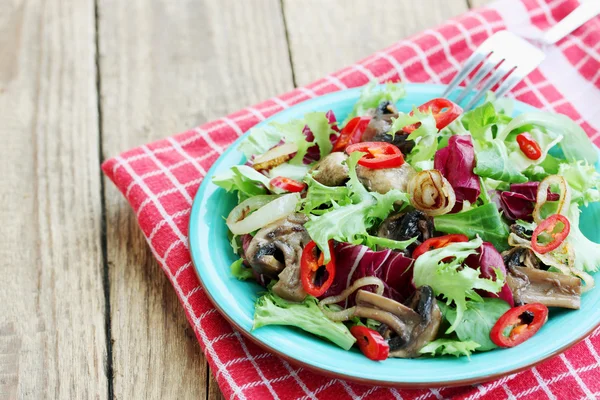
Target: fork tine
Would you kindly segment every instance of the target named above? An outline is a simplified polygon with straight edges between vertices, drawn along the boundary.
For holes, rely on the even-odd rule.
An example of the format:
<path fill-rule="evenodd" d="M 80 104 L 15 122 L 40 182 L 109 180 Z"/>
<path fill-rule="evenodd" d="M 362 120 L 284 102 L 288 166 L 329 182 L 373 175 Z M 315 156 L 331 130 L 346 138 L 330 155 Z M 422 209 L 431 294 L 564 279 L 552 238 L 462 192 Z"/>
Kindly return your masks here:
<path fill-rule="evenodd" d="M 501 59 L 493 53 L 484 62 L 473 78 L 469 83 L 465 89 L 459 94 L 455 101 L 458 104 L 475 88 L 488 73 L 492 72 L 495 67 L 503 60 Z"/>
<path fill-rule="evenodd" d="M 496 96 L 499 98 L 503 96 L 507 93 L 520 82 L 523 78 L 522 74 L 520 73 L 519 69 L 515 69 L 505 81 L 500 85 L 496 91 Z"/>
<path fill-rule="evenodd" d="M 508 75 L 514 68 L 513 65 L 509 68 L 505 66 L 506 62 L 505 60 L 491 76 L 480 90 L 478 94 L 471 100 L 465 108 L 465 110 L 469 110 L 475 106 L 486 94 L 488 91 L 504 77 Z"/>
<path fill-rule="evenodd" d="M 484 60 L 487 54 L 476 52 L 471 55 L 462 68 L 458 73 L 453 79 L 442 95 L 442 97 L 447 97 L 458 85 L 462 81 Z"/>

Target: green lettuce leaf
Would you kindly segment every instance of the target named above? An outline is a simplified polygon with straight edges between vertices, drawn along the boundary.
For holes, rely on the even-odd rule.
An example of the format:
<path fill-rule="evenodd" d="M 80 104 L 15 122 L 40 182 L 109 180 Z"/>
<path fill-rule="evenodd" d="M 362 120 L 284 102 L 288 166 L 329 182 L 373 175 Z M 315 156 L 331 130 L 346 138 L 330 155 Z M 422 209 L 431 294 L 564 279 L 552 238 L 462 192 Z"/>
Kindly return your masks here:
<path fill-rule="evenodd" d="M 494 203 L 489 203 L 463 212 L 452 214 L 447 214 L 434 217 L 435 230 L 447 233 L 465 234 L 471 239 L 479 236 L 485 241 L 491 242 L 498 251 L 502 251 L 509 248 L 507 241 L 509 233 L 508 227 L 503 221 Z"/>
<path fill-rule="evenodd" d="M 251 269 L 243 266 L 243 259 L 240 258 L 232 263 L 230 267 L 230 272 L 236 279 L 244 281 L 253 278 L 253 274 Z"/>
<path fill-rule="evenodd" d="M 304 182 L 308 185 L 306 196 L 301 202 L 302 206 L 301 211 L 306 214 L 310 214 L 323 205 L 333 206 L 334 203 L 338 205 L 345 205 L 350 204 L 351 200 L 349 196 L 350 192 L 348 188 L 344 186 L 331 187 L 324 185 L 317 181 L 309 174 L 304 178 Z"/>
<path fill-rule="evenodd" d="M 463 125 L 471 134 L 475 141 L 489 142 L 493 140 L 492 126 L 498 122 L 498 114 L 495 109 L 494 105 L 490 102 L 487 102 L 482 105 L 464 114 L 461 119 Z"/>
<path fill-rule="evenodd" d="M 228 170 L 220 174 L 213 176 L 212 181 L 213 183 L 229 192 L 238 190 L 242 197 L 250 197 L 266 193 L 266 189 L 269 185 L 269 178 L 250 167 L 245 165 L 237 165 L 232 167 Z"/>
<path fill-rule="evenodd" d="M 558 172 L 563 160 L 558 159 L 550 154 L 547 154 L 543 161 L 538 164 L 532 165 L 522 172 L 530 181 L 541 181 L 549 175 L 558 174 Z"/>
<path fill-rule="evenodd" d="M 302 164 L 303 159 L 307 152 L 308 148 L 316 144 L 319 144 L 321 156 L 328 154 L 332 148 L 329 135 L 336 132 L 331 128 L 325 112 L 313 112 L 305 115 L 303 119 L 290 120 L 284 123 L 274 122 L 258 127 L 251 129 L 249 135 L 239 146 L 239 150 L 243 152 L 247 159 L 264 153 L 282 141 L 296 144 L 298 148 L 298 152 L 290 162 L 292 164 Z M 309 126 L 315 138 L 312 142 L 308 142 L 303 132 L 305 126 Z"/>
<path fill-rule="evenodd" d="M 357 116 L 365 116 L 369 110 L 377 107 L 383 101 L 389 101 L 394 104 L 395 104 L 406 95 L 406 93 L 403 83 L 388 83 L 380 87 L 377 82 L 371 82 L 362 89 L 361 94 L 353 109 L 349 115 L 347 116 L 342 125 L 346 125 L 351 119 Z"/>
<path fill-rule="evenodd" d="M 297 181 L 303 181 L 305 177 L 309 171 L 311 167 L 310 165 L 300 164 L 291 164 L 287 162 L 275 167 L 269 170 L 268 174 L 271 179 L 279 176 L 288 178 L 293 179 Z"/>
<path fill-rule="evenodd" d="M 334 132 L 325 113 L 321 112 L 314 112 L 305 114 L 305 120 L 306 124 L 314 135 L 314 139 L 313 143 L 319 145 L 320 157 L 322 158 L 330 153 L 333 147 L 330 138 L 330 134 Z"/>
<path fill-rule="evenodd" d="M 254 322 L 252 329 L 257 329 L 263 326 L 270 325 L 287 325 L 296 327 L 329 340 L 345 350 L 349 350 L 356 341 L 346 326 L 340 322 L 333 322 L 324 315 L 317 305 L 318 300 L 311 296 L 307 296 L 302 303 L 291 302 L 283 299 L 271 292 L 269 292 L 257 300 L 255 307 Z"/>
<path fill-rule="evenodd" d="M 400 113 L 398 118 L 392 120 L 390 132 L 396 132 L 409 125 L 420 123 L 420 126 L 408 135 L 408 139 L 415 141 L 415 146 L 406 157 L 407 161 L 412 165 L 432 160 L 438 147 L 438 139 L 441 135 L 436 126 L 436 121 L 430 111 L 426 112 L 422 112 L 415 108 L 413 108 L 413 115 Z"/>
<path fill-rule="evenodd" d="M 443 339 L 437 339 L 429 343 L 418 351 L 422 354 L 428 354 L 433 356 L 440 355 L 450 355 L 458 357 L 463 356 L 470 357 L 473 351 L 479 348 L 479 344 L 473 341 L 460 341 L 460 340 L 441 338 Z"/>
<path fill-rule="evenodd" d="M 369 247 L 376 252 L 378 246 L 390 249 L 399 250 L 404 250 L 418 239 L 418 237 L 414 237 L 410 239 L 402 241 L 398 241 L 386 238 L 376 236 L 366 235 L 364 239 L 364 244 Z"/>
<path fill-rule="evenodd" d="M 468 302 L 461 321 L 457 321 L 457 310 L 447 306 L 443 316 L 453 325 L 456 324 L 456 333 L 458 338 L 464 342 L 472 341 L 479 344 L 478 351 L 486 351 L 498 347 L 490 340 L 490 333 L 492 328 L 496 322 L 504 313 L 510 309 L 510 305 L 501 299 L 493 298 L 483 298 L 483 302 L 476 302 L 472 301 Z"/>
<path fill-rule="evenodd" d="M 346 184 L 346 185 L 350 192 L 353 202 L 357 203 L 361 201 L 366 199 L 370 199 L 371 193 L 364 186 L 360 181 L 357 175 L 356 168 L 359 159 L 361 159 L 366 153 L 356 151 L 350 154 L 346 161 L 348 168 L 348 173 L 349 179 Z"/>
<path fill-rule="evenodd" d="M 545 133 L 538 129 L 536 128 L 529 130 L 529 133 L 538 144 L 542 152 L 542 154 L 540 158 L 536 160 L 529 159 L 521 150 L 515 137 L 515 139 L 508 142 L 507 147 L 509 151 L 509 159 L 516 169 L 520 171 L 524 171 L 531 166 L 542 164 L 551 149 L 563 139 L 563 135 L 553 135 Z"/>
<path fill-rule="evenodd" d="M 600 174 L 595 170 L 594 166 L 586 164 L 584 161 L 578 161 L 567 164 L 567 163 L 561 164 L 559 168 L 559 175 L 563 176 L 571 189 L 571 200 L 575 201 L 581 205 L 586 205 L 591 202 L 596 202 L 600 201 Z"/>
<path fill-rule="evenodd" d="M 561 134 L 567 139 L 560 142 L 559 145 L 566 159 L 571 162 L 581 160 L 585 161 L 589 164 L 595 164 L 598 159 L 598 154 L 596 148 L 582 128 L 567 116 L 559 114 L 547 112 L 540 112 L 536 111 L 522 114 L 513 119 L 502 131 L 498 133 L 498 139 L 505 140 L 511 132 L 527 125 L 533 125 L 540 128 L 548 133 L 552 133 L 555 137 Z"/>
<path fill-rule="evenodd" d="M 480 269 L 463 268 L 462 263 L 469 255 L 476 254 L 476 250 L 482 245 L 482 240 L 478 238 L 465 243 L 453 243 L 443 248 L 428 251 L 416 259 L 413 268 L 413 280 L 416 287 L 427 285 L 431 287 L 436 295 L 442 295 L 446 300 L 446 304 L 454 303 L 456 307 L 456 318 L 446 333 L 450 333 L 456 330 L 462 320 L 467 308 L 467 300 L 483 301 L 481 296 L 474 289 L 480 289 L 495 293 L 499 292 L 504 284 L 504 277 L 500 271 L 496 269 L 496 281 L 479 277 Z M 447 258 L 451 258 L 450 262 L 443 262 Z"/>
<path fill-rule="evenodd" d="M 231 246 L 234 253 L 235 254 L 240 254 L 238 250 L 242 249 L 241 239 L 239 235 L 232 234 L 231 232 L 228 232 L 228 235 L 230 235 L 230 246 Z"/>
<path fill-rule="evenodd" d="M 367 235 L 367 231 L 379 221 L 385 218 L 393 208 L 394 202 L 407 202 L 408 198 L 406 194 L 402 193 L 397 190 L 392 190 L 384 195 L 380 195 L 380 200 L 376 201 L 374 196 L 364 199 L 360 203 L 343 206 L 334 205 L 333 209 L 320 216 L 311 216 L 311 218 L 305 225 L 307 232 L 324 254 L 325 262 L 330 260 L 330 255 L 328 242 L 331 238 L 341 242 L 358 243 L 362 242 L 362 238 Z"/>
<path fill-rule="evenodd" d="M 479 176 L 511 183 L 523 183 L 528 181 L 527 177 L 521 173 L 521 172 L 509 157 L 507 147 L 503 141 L 497 139 L 489 141 L 487 145 L 482 149 L 476 152 L 476 158 L 477 162 L 474 171 Z"/>
<path fill-rule="evenodd" d="M 581 231 L 579 227 L 580 211 L 576 203 L 572 203 L 569 210 L 570 230 L 569 236 L 566 238 L 571 245 L 575 254 L 575 267 L 581 270 L 592 272 L 596 272 L 600 267 L 600 244 L 594 242 L 588 239 Z"/>

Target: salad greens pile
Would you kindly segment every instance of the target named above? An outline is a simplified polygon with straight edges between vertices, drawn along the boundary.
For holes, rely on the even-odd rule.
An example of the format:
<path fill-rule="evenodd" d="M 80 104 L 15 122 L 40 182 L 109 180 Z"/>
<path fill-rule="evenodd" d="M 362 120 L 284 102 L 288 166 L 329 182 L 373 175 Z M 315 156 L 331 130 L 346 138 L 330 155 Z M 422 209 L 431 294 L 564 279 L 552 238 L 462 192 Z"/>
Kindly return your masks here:
<path fill-rule="evenodd" d="M 333 112 L 312 111 L 300 119 L 267 123 L 253 129 L 239 147 L 248 161 L 212 178 L 214 183 L 229 192 L 237 192 L 238 205 L 227 218 L 233 251 L 240 257 L 231 265 L 231 275 L 241 280 L 254 280 L 266 289 L 255 305 L 254 329 L 267 325 L 291 325 L 326 339 L 347 351 L 355 344 L 371 359 L 446 355 L 469 356 L 474 352 L 518 345 L 543 326 L 548 307 L 578 308 L 581 294 L 594 288 L 592 273 L 600 268 L 600 246 L 586 238 L 579 228 L 580 208 L 600 200 L 600 175 L 595 168 L 599 154 L 581 127 L 564 115 L 535 111 L 513 117 L 511 101 L 489 95 L 483 104 L 466 113 L 448 99 L 436 99 L 402 113 L 395 108 L 407 92 L 402 84 L 366 85 L 349 115 L 339 124 Z"/>

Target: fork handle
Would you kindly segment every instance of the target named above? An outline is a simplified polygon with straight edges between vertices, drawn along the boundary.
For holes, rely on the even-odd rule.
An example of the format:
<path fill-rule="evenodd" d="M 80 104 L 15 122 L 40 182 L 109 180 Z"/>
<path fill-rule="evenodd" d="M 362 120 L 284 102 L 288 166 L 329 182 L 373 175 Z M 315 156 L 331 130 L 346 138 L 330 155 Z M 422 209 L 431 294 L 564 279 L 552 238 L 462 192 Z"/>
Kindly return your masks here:
<path fill-rule="evenodd" d="M 544 33 L 543 41 L 549 44 L 554 44 L 565 37 L 591 19 L 600 14 L 600 0 L 591 0 L 583 3 L 549 30 Z"/>

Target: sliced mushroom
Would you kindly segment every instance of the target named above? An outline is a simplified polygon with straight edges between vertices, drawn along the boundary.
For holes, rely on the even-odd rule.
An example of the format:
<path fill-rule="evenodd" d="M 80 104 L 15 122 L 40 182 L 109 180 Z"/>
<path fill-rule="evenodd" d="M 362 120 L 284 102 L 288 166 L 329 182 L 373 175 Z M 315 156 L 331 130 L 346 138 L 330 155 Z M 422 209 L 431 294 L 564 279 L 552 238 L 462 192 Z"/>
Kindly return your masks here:
<path fill-rule="evenodd" d="M 418 357 L 420 349 L 436 337 L 441 321 L 441 314 L 432 289 L 428 286 L 422 286 L 415 293 L 406 305 L 373 293 L 362 290 L 358 291 L 356 298 L 357 305 L 355 315 L 360 317 L 373 319 L 382 323 L 380 331 L 390 344 L 390 357 L 409 358 Z"/>
<path fill-rule="evenodd" d="M 368 141 L 385 142 L 393 144 L 400 148 L 403 154 L 408 154 L 414 148 L 415 142 L 407 139 L 408 135 L 402 131 L 396 132 L 393 138 L 390 131 L 393 119 L 398 117 L 398 112 L 395 106 L 388 101 L 383 101 L 377 108 L 372 110 L 370 113 L 373 117 L 364 133 L 362 137 L 362 141 Z"/>
<path fill-rule="evenodd" d="M 313 174 L 313 178 L 320 183 L 327 186 L 341 186 L 349 179 L 348 168 L 345 162 L 349 156 L 342 152 L 333 152 L 322 159 L 314 168 L 315 173 Z"/>
<path fill-rule="evenodd" d="M 389 217 L 383 221 L 378 230 L 377 236 L 400 241 L 406 240 L 417 237 L 411 248 L 415 247 L 433 236 L 434 227 L 432 218 L 420 211 L 416 210 L 406 213 L 396 214 Z"/>
<path fill-rule="evenodd" d="M 285 299 L 293 301 L 302 301 L 306 296 L 300 280 L 300 261 L 303 248 L 311 239 L 303 225 L 309 220 L 304 214 L 297 213 L 266 226 L 257 232 L 247 248 L 246 255 L 247 259 L 254 271 L 270 278 L 279 280 L 272 288 L 277 295 Z"/>
<path fill-rule="evenodd" d="M 532 251 L 526 248 L 522 247 L 516 247 L 502 253 L 504 264 L 509 269 L 514 267 L 523 266 L 530 268 L 539 269 L 546 269 L 549 267 L 542 264 Z"/>
<path fill-rule="evenodd" d="M 550 307 L 558 307 L 572 309 L 580 309 L 581 285 L 581 281 L 579 278 L 559 273 L 524 267 L 512 267 L 507 277 L 507 282 L 512 291 L 516 303 L 521 304 L 536 303 L 540 303 Z"/>
<path fill-rule="evenodd" d="M 517 304 L 524 304 L 537 302 L 550 307 L 557 307 L 573 309 L 580 309 L 581 282 L 579 278 L 561 273 L 546 271 L 539 268 L 549 268 L 540 262 L 532 251 L 526 248 L 516 247 L 503 253 L 504 261 L 508 269 L 508 274 L 506 280 L 509 287 Z"/>
<path fill-rule="evenodd" d="M 408 183 L 413 176 L 417 174 L 414 168 L 407 163 L 403 163 L 400 167 L 395 168 L 377 169 L 373 169 L 358 165 L 356 168 L 357 175 L 362 184 L 366 186 L 369 190 L 384 194 L 394 189 L 397 189 L 403 192 L 406 192 Z"/>

